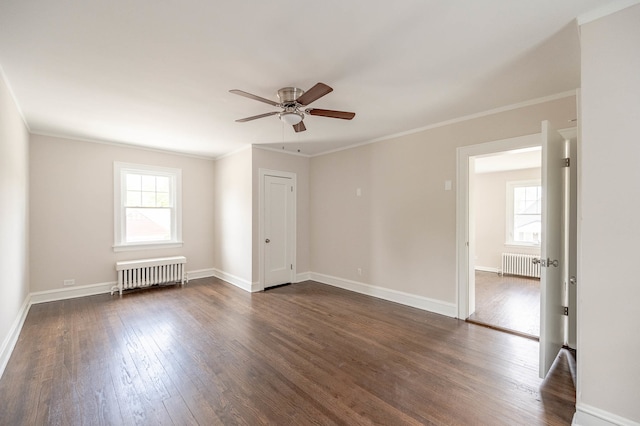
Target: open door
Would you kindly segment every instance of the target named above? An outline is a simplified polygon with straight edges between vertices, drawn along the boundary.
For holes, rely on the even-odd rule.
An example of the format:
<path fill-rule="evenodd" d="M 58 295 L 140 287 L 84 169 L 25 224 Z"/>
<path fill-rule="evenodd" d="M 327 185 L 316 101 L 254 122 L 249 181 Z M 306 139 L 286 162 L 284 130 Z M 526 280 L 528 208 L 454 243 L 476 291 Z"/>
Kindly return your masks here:
<path fill-rule="evenodd" d="M 541 378 L 545 377 L 564 343 L 565 333 L 565 324 L 563 304 L 564 294 L 564 286 L 562 274 L 564 258 L 564 242 L 563 203 L 564 187 L 563 176 L 565 143 L 563 138 L 551 125 L 548 121 L 543 121 L 542 126 L 542 236 L 541 243 L 540 318 L 540 359 L 539 374 Z"/>

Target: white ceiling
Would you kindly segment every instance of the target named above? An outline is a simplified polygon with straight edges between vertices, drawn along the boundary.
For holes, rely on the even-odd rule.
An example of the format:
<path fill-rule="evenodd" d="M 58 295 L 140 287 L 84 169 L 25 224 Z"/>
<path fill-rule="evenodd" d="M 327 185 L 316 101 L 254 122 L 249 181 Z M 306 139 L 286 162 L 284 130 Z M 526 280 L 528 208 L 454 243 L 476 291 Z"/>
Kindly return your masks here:
<path fill-rule="evenodd" d="M 534 168 L 541 168 L 541 146 L 529 148 L 507 151 L 495 154 L 480 157 L 476 157 L 474 162 L 475 168 L 475 173 L 487 173 Z"/>
<path fill-rule="evenodd" d="M 328 0 L 311 2 L 287 0 L 254 1 L 138 0 L 0 0 L 0 64 L 32 132 L 144 146 L 216 157 L 250 144 L 260 144 L 313 154 L 377 139 L 459 117 L 572 90 L 580 86 L 578 33 L 574 18 L 617 2 L 600 0 L 402 0 L 394 2 L 363 0 Z M 272 106 L 228 93 L 228 89 L 240 89 L 276 101 L 276 90 L 289 85 L 307 89 L 321 81 L 335 90 L 310 106 L 357 112 L 352 121 L 306 116 L 306 132 L 296 133 L 273 116 L 241 124 L 233 120 L 276 110 Z"/>

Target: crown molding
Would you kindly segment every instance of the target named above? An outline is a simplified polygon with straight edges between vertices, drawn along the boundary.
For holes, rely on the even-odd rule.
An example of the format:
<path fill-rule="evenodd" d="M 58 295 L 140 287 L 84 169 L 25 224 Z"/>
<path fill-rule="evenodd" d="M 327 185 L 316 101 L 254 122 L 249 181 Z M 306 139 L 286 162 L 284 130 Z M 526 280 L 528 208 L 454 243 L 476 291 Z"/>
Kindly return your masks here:
<path fill-rule="evenodd" d="M 627 8 L 635 5 L 640 4 L 640 0 L 619 0 L 609 3 L 591 11 L 583 14 L 577 17 L 576 19 L 578 26 L 580 26 L 591 22 L 607 16 Z"/>
<path fill-rule="evenodd" d="M 256 144 L 255 144 L 251 147 L 262 150 L 275 152 L 277 153 L 308 158 L 312 157 L 312 155 L 306 154 L 299 152 L 294 152 L 283 150 L 278 149 L 270 147 L 267 147 Z"/>
<path fill-rule="evenodd" d="M 17 98 L 9 81 L 1 65 L 0 66 L 0 78 L 4 84 L 8 91 L 18 112 L 18 113 L 22 120 L 28 132 L 28 133 L 32 133 L 30 127 L 18 102 Z"/>
<path fill-rule="evenodd" d="M 83 142 L 106 145 L 145 151 L 154 152 L 165 154 L 174 155 L 199 159 L 212 161 L 216 159 L 215 157 L 188 153 L 184 152 L 165 149 L 155 148 L 120 142 L 109 141 L 86 138 L 70 136 L 48 132 L 30 131 L 30 135 L 56 138 L 57 139 L 65 139 L 73 141 Z"/>
<path fill-rule="evenodd" d="M 401 137 L 433 129 L 463 122 L 487 116 L 518 109 L 539 104 L 569 97 L 576 96 L 577 90 L 573 90 L 567 91 L 518 103 L 463 116 L 414 129 L 407 131 L 394 134 L 355 144 L 327 151 L 312 155 L 311 157 L 326 155 L 341 151 Z"/>

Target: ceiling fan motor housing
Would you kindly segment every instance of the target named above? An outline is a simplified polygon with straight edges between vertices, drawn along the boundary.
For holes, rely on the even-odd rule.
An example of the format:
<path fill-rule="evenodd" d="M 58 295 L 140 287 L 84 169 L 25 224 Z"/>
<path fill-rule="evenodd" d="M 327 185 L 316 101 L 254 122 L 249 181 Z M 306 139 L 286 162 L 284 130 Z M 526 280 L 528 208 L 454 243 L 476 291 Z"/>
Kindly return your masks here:
<path fill-rule="evenodd" d="M 283 105 L 287 106 L 287 104 L 295 104 L 296 100 L 306 92 L 301 89 L 294 87 L 286 87 L 278 90 L 278 97 L 280 101 Z"/>

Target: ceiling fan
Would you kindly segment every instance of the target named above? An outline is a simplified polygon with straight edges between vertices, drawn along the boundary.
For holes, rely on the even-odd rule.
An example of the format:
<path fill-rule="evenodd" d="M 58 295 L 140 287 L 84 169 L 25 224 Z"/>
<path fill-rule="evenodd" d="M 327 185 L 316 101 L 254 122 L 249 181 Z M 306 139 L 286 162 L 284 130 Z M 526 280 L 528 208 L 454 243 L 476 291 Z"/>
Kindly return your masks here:
<path fill-rule="evenodd" d="M 306 114 L 311 115 L 350 120 L 355 116 L 355 113 L 349 112 L 312 108 L 303 109 L 304 107 L 334 90 L 324 83 L 318 83 L 307 91 L 294 87 L 286 87 L 279 90 L 277 94 L 280 102 L 276 102 L 244 91 L 235 89 L 229 92 L 262 102 L 277 107 L 282 108 L 282 111 L 275 111 L 236 120 L 236 122 L 245 122 L 265 117 L 276 115 L 285 123 L 293 126 L 295 132 L 301 132 L 306 130 L 303 120 Z"/>

